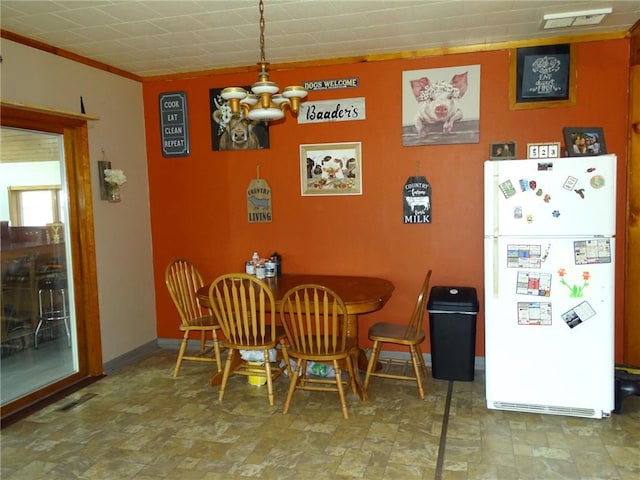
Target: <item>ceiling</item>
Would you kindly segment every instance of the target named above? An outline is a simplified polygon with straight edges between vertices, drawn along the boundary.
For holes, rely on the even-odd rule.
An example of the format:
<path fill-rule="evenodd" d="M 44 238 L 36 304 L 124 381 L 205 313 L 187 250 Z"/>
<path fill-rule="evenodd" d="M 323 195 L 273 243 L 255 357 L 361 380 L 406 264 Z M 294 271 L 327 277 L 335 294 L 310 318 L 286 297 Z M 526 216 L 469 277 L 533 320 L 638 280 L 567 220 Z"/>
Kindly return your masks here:
<path fill-rule="evenodd" d="M 59 161 L 60 157 L 61 141 L 60 135 L 2 127 L 0 130 L 0 163 L 30 162 L 51 161 Z"/>
<path fill-rule="evenodd" d="M 629 31 L 640 18 L 640 1 L 613 1 L 425 0 L 265 0 L 265 50 L 267 62 L 280 64 L 350 57 L 361 57 L 537 39 Z M 2 29 L 93 60 L 140 77 L 147 77 L 251 66 L 260 60 L 258 0 L 111 1 L 107 0 L 42 1 L 2 0 L 0 4 L 0 24 Z M 544 30 L 543 14 L 586 10 L 612 6 L 613 13 L 606 16 L 601 24 Z"/>

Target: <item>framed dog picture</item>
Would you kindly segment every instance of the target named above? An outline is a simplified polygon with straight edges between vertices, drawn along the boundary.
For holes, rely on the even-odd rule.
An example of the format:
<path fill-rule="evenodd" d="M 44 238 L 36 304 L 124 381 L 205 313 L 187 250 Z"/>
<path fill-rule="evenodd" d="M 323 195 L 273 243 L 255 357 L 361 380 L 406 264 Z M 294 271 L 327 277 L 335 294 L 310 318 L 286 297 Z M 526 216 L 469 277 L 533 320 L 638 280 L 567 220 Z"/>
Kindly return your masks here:
<path fill-rule="evenodd" d="M 490 160 L 512 159 L 516 159 L 516 142 L 510 141 L 506 141 L 504 142 L 495 142 L 490 144 Z"/>
<path fill-rule="evenodd" d="M 318 144 L 306 144 L 300 145 L 300 170 L 301 192 L 302 196 L 356 195 L 362 195 L 362 158 L 360 141 L 350 143 Z"/>
<path fill-rule="evenodd" d="M 520 48 L 510 50 L 510 66 L 509 105 L 512 110 L 568 106 L 575 106 L 576 76 L 576 56 L 573 44 L 561 44 L 533 47 Z"/>
<path fill-rule="evenodd" d="M 220 94 L 223 89 L 210 89 L 210 113 L 212 144 L 212 151 L 231 151 L 269 148 L 269 138 L 268 123 L 248 120 L 241 114 L 232 114 L 230 107 Z M 250 91 L 250 87 L 246 86 L 245 90 Z"/>
<path fill-rule="evenodd" d="M 603 130 L 601 127 L 564 127 L 563 132 L 568 156 L 590 156 L 606 154 L 607 152 Z"/>
<path fill-rule="evenodd" d="M 402 146 L 475 143 L 479 143 L 480 97 L 480 65 L 465 65 L 465 66 L 406 71 L 402 72 Z"/>

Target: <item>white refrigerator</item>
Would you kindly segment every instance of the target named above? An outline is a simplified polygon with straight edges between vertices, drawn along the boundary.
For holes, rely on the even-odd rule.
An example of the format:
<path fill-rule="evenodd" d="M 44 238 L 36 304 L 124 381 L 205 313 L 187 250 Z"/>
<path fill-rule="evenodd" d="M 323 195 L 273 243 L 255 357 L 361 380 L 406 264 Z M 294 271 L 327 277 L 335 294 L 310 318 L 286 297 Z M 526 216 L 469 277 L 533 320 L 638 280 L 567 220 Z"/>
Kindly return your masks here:
<path fill-rule="evenodd" d="M 494 409 L 597 418 L 608 417 L 614 408 L 614 303 L 616 155 L 536 160 L 486 161 L 484 167 L 485 335 L 487 408 Z"/>

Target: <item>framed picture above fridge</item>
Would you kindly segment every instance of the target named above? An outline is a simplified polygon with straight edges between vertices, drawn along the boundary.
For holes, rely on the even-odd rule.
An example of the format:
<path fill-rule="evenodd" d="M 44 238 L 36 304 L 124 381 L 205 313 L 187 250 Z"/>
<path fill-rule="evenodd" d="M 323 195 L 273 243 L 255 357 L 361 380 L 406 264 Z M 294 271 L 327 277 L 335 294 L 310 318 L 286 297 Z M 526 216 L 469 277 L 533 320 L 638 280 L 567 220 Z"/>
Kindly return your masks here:
<path fill-rule="evenodd" d="M 561 44 L 510 49 L 509 82 L 509 105 L 511 110 L 574 106 L 575 102 L 576 80 L 576 50 L 572 44 Z"/>
<path fill-rule="evenodd" d="M 569 156 L 592 156 L 605 154 L 607 153 L 604 134 L 602 127 L 565 127 L 563 130 L 566 148 Z"/>

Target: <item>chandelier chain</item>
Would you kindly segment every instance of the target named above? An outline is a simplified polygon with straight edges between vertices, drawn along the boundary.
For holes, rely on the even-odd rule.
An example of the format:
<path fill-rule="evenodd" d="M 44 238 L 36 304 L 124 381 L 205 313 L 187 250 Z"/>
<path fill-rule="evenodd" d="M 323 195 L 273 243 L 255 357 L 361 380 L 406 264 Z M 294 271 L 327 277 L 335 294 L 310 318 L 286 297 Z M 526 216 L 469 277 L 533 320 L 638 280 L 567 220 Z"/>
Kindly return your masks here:
<path fill-rule="evenodd" d="M 263 0 L 259 0 L 260 22 L 259 24 L 260 28 L 260 42 L 261 58 L 261 62 L 265 62 L 265 51 L 264 32 L 265 28 L 264 13 L 264 5 Z"/>

